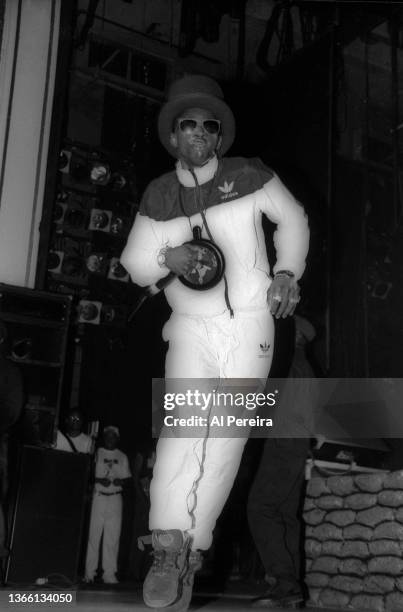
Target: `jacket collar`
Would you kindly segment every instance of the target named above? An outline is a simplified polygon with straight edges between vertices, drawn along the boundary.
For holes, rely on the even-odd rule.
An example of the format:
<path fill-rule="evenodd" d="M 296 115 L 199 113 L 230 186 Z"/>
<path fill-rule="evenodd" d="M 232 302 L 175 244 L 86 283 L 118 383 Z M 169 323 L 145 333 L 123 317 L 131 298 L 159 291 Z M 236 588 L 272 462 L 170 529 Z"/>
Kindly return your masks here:
<path fill-rule="evenodd" d="M 196 167 L 194 170 L 198 181 L 200 185 L 212 180 L 217 170 L 218 166 L 218 160 L 216 155 L 207 162 L 207 163 L 200 167 Z M 183 169 L 179 160 L 178 160 L 176 164 L 176 171 L 177 177 L 179 181 L 183 186 L 188 187 L 195 187 L 195 182 L 192 175 L 189 170 Z"/>

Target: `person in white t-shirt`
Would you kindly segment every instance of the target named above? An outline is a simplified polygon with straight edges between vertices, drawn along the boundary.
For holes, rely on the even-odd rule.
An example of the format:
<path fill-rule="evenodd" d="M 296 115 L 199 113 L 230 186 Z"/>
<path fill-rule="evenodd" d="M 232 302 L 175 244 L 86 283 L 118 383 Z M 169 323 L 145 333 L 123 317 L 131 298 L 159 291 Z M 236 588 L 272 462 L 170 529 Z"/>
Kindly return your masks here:
<path fill-rule="evenodd" d="M 81 413 L 78 409 L 74 409 L 65 416 L 64 423 L 64 428 L 62 432 L 59 428 L 57 432 L 56 446 L 55 446 L 56 450 L 61 450 L 69 452 L 76 452 L 90 454 L 92 450 L 92 438 L 86 434 L 82 432 L 83 424 L 83 417 Z"/>
<path fill-rule="evenodd" d="M 95 478 L 95 483 L 91 514 L 88 545 L 87 551 L 85 581 L 93 582 L 98 565 L 100 540 L 103 533 L 102 557 L 103 583 L 114 584 L 118 582 L 116 575 L 117 569 L 117 562 L 122 519 L 122 489 L 125 481 L 131 477 L 127 456 L 117 448 L 119 437 L 119 429 L 114 426 L 108 426 L 103 429 L 103 446 L 96 451 Z"/>

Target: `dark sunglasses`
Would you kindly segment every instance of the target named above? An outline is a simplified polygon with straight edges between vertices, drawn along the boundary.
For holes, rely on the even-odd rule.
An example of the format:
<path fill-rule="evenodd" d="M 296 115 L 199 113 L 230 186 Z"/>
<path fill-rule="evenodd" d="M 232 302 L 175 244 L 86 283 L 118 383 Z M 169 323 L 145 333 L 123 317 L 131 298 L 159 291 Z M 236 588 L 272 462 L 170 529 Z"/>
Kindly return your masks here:
<path fill-rule="evenodd" d="M 219 120 L 213 119 L 198 121 L 196 119 L 182 118 L 177 120 L 177 124 L 182 132 L 195 130 L 197 126 L 202 126 L 207 133 L 214 135 L 219 133 L 221 128 L 221 123 Z"/>

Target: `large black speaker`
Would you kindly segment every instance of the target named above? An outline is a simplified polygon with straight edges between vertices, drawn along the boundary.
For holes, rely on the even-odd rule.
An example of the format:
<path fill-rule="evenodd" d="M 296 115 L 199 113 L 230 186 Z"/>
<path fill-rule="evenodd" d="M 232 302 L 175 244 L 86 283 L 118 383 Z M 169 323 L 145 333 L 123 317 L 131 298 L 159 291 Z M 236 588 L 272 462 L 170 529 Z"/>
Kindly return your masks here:
<path fill-rule="evenodd" d="M 82 537 L 83 525 L 90 470 L 90 456 L 82 454 L 25 446 L 21 454 L 18 489 L 13 513 L 10 543 L 11 551 L 7 566 L 6 579 L 7 583 L 30 583 L 40 578 L 55 574 L 63 575 L 72 582 L 76 582 Z"/>
<path fill-rule="evenodd" d="M 6 346 L 8 358 L 17 364 L 22 376 L 26 402 L 21 425 L 21 432 L 27 444 L 52 443 L 56 431 L 63 390 L 68 337 L 72 303 L 72 297 L 68 295 L 45 292 L 0 283 L 0 318 L 6 326 L 8 336 Z"/>

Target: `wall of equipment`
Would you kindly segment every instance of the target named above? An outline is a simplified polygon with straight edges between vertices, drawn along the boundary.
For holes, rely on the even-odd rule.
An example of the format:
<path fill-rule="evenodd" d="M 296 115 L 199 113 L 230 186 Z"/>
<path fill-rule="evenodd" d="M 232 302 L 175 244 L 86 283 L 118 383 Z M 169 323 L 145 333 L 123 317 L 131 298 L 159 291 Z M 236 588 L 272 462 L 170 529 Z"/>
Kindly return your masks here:
<path fill-rule="evenodd" d="M 98 398 L 96 407 L 90 399 L 85 408 L 88 416 L 103 414 L 102 398 L 110 397 L 112 363 L 126 358 L 128 316 L 138 290 L 131 282 L 119 259 L 138 208 L 141 193 L 150 176 L 156 136 L 153 126 L 169 73 L 169 66 L 164 62 L 108 40 L 90 37 L 82 48 L 74 47 L 69 81 L 66 95 L 64 128 L 61 132 L 57 166 L 54 173 L 55 179 L 48 194 L 47 231 L 42 240 L 42 269 L 37 282 L 52 293 L 73 296 L 72 334 L 75 340 L 72 344 L 69 358 L 73 363 L 70 396 L 66 402 L 71 406 L 82 404 L 82 394 Z M 93 371 L 99 361 L 96 354 L 103 354 L 103 364 L 108 363 L 106 379 L 99 370 Z M 90 393 L 94 376 L 99 393 Z"/>
<path fill-rule="evenodd" d="M 399 16 L 390 9 L 385 11 L 382 23 L 373 31 L 369 31 L 345 49 L 343 66 L 338 86 L 337 130 L 335 134 L 335 159 L 333 181 L 333 203 L 331 217 L 332 277 L 331 307 L 331 362 L 334 375 L 382 377 L 386 376 L 401 377 L 401 354 L 403 335 L 401 321 L 403 252 L 401 247 L 402 227 L 402 166 L 403 152 L 400 134 L 403 109 L 399 97 L 401 78 L 401 51 L 397 36 Z"/>

